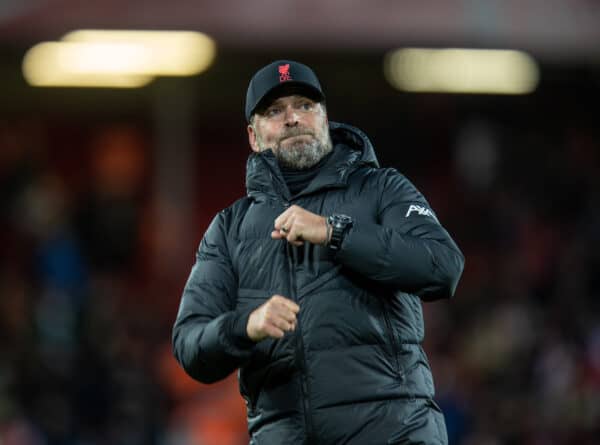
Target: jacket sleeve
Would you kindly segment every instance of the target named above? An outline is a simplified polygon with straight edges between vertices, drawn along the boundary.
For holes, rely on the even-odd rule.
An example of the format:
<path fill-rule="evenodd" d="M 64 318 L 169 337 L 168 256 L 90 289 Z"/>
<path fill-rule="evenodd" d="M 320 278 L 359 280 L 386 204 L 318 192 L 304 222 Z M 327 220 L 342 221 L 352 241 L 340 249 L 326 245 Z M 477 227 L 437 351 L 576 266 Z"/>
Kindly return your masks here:
<path fill-rule="evenodd" d="M 378 224 L 355 219 L 354 224 L 345 237 L 337 258 L 344 265 L 381 284 L 393 287 L 398 290 L 418 295 L 424 300 L 434 300 L 453 296 L 464 266 L 464 256 L 446 230 L 441 226 L 426 200 L 410 181 L 394 169 L 387 169 L 377 187 L 378 199 Z"/>
<path fill-rule="evenodd" d="M 227 248 L 225 224 L 226 216 L 225 211 L 218 214 L 209 227 L 202 240 L 196 256 L 196 262 L 192 269 L 184 289 L 179 309 L 172 333 L 172 341 L 174 354 L 177 360 L 190 376 L 204 383 L 211 383 L 224 378 L 240 366 L 251 354 L 255 343 L 248 338 L 246 332 L 246 324 L 250 311 L 242 312 L 234 310 L 237 291 L 237 281 Z"/>

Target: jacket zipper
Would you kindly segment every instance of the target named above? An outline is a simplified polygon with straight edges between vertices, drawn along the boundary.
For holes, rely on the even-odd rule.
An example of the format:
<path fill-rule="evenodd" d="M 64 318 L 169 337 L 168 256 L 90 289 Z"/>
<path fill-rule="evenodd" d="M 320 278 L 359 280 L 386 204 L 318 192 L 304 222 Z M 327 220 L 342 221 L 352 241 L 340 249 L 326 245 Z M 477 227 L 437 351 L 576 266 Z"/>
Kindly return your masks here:
<path fill-rule="evenodd" d="M 304 353 L 304 346 L 302 336 L 300 317 L 298 317 L 296 323 L 296 350 L 301 368 L 300 372 L 301 380 L 301 387 L 303 403 L 306 435 L 306 439 L 305 443 L 309 444 L 313 443 L 313 429 L 310 406 L 308 381 L 306 373 L 306 359 Z M 298 294 L 297 285 L 294 272 L 294 267 L 295 263 L 293 255 L 294 255 L 293 247 L 289 244 L 287 244 L 288 263 L 290 278 L 290 284 L 293 294 L 292 299 L 298 302 Z"/>

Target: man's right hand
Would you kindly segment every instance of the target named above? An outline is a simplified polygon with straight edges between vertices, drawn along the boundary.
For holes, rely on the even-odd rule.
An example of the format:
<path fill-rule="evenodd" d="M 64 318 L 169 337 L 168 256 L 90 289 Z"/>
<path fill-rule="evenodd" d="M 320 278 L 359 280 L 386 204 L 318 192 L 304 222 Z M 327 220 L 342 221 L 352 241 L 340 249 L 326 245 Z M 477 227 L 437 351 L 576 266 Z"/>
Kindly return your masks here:
<path fill-rule="evenodd" d="M 278 339 L 283 337 L 286 331 L 293 331 L 296 327 L 296 317 L 300 308 L 296 303 L 289 299 L 279 295 L 273 295 L 272 297 L 252 312 L 249 317 L 246 330 L 250 339 L 257 342 L 269 337 Z"/>

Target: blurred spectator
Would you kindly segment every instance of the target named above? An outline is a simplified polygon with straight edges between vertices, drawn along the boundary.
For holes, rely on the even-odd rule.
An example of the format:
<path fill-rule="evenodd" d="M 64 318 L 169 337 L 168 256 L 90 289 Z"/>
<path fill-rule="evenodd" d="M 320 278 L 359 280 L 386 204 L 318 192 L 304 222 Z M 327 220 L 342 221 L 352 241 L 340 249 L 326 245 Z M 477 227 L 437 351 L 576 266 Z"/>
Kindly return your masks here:
<path fill-rule="evenodd" d="M 131 268 L 139 238 L 139 229 L 143 187 L 146 171 L 145 151 L 141 135 L 133 128 L 122 126 L 106 128 L 96 136 L 90 147 L 91 153 L 89 161 L 90 179 L 86 193 L 82 196 L 78 224 L 86 253 L 95 268 L 111 272 Z"/>

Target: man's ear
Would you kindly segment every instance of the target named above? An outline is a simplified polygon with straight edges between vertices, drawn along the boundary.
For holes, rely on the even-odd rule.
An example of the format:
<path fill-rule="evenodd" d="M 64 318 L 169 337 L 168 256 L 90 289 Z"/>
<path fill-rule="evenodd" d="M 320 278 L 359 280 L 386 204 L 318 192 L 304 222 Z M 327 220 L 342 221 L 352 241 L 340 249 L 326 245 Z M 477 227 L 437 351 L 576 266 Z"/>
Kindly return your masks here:
<path fill-rule="evenodd" d="M 257 143 L 256 138 L 256 133 L 255 129 L 253 125 L 249 124 L 247 127 L 248 137 L 251 148 L 254 152 L 259 152 L 260 150 Z"/>

